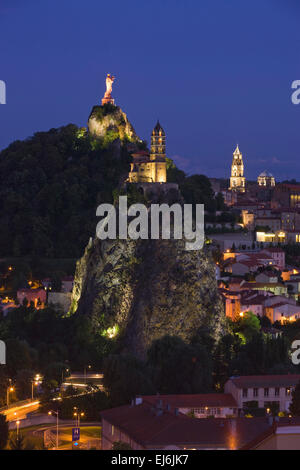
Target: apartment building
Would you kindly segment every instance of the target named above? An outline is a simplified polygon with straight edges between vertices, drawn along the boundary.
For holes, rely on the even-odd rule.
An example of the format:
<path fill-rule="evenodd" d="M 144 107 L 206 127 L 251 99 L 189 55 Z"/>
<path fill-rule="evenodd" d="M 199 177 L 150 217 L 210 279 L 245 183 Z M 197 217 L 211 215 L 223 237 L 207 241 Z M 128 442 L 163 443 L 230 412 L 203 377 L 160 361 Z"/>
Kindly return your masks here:
<path fill-rule="evenodd" d="M 289 411 L 289 407 L 292 399 L 292 391 L 300 380 L 300 374 L 289 374 L 287 375 L 273 375 L 251 376 L 245 376 L 231 377 L 226 383 L 224 389 L 225 393 L 230 393 L 236 401 L 240 410 L 247 407 L 248 402 L 257 402 L 257 406 L 260 408 L 268 408 L 272 405 L 277 404 L 279 411 Z"/>

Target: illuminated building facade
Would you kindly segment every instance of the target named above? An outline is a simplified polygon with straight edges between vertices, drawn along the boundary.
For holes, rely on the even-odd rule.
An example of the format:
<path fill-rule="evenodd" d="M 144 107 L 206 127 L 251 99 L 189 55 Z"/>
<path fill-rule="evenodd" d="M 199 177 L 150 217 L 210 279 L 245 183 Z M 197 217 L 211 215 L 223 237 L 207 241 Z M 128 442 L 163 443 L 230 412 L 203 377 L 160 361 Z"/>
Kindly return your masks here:
<path fill-rule="evenodd" d="M 133 159 L 129 173 L 128 182 L 133 183 L 141 182 L 142 183 L 166 183 L 167 180 L 166 175 L 166 137 L 163 129 L 158 121 L 151 134 L 151 148 L 150 155 L 144 151 L 138 152 L 132 155 Z"/>
<path fill-rule="evenodd" d="M 233 158 L 231 168 L 230 186 L 229 189 L 233 191 L 241 192 L 245 192 L 245 186 L 244 167 L 242 155 L 239 149 L 238 144 L 233 154 Z"/>
<path fill-rule="evenodd" d="M 275 185 L 275 180 L 274 176 L 270 173 L 266 171 L 263 171 L 258 177 L 257 182 L 259 186 L 266 187 L 274 187 Z"/>

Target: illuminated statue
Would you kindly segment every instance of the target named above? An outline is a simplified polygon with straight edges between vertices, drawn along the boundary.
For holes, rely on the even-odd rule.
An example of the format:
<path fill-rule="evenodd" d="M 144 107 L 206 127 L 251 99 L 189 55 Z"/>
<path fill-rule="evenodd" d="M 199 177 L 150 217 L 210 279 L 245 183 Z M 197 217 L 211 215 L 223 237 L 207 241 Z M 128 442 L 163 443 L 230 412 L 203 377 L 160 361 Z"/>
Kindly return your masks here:
<path fill-rule="evenodd" d="M 107 74 L 106 81 L 106 88 L 105 97 L 110 97 L 112 92 L 112 85 L 115 79 L 115 77 L 110 75 L 111 74 Z"/>
<path fill-rule="evenodd" d="M 106 91 L 102 100 L 102 105 L 109 103 L 114 105 L 114 100 L 111 95 L 112 91 L 112 85 L 115 79 L 115 77 L 110 74 L 107 74 L 106 81 Z"/>

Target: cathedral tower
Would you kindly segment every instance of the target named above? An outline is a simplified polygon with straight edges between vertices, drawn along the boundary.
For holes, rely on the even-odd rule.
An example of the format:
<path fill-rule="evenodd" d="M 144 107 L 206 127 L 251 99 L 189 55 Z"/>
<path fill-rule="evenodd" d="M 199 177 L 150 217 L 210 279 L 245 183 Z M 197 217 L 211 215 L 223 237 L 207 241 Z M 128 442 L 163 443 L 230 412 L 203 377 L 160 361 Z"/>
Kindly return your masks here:
<path fill-rule="evenodd" d="M 245 192 L 245 185 L 244 168 L 242 155 L 239 149 L 238 144 L 233 154 L 233 158 L 231 168 L 230 186 L 229 189 L 235 191 L 241 192 Z"/>
<path fill-rule="evenodd" d="M 165 133 L 158 120 L 157 123 L 152 132 L 151 137 L 151 148 L 150 159 L 152 160 L 161 159 L 165 160 L 166 156 L 166 138 Z"/>

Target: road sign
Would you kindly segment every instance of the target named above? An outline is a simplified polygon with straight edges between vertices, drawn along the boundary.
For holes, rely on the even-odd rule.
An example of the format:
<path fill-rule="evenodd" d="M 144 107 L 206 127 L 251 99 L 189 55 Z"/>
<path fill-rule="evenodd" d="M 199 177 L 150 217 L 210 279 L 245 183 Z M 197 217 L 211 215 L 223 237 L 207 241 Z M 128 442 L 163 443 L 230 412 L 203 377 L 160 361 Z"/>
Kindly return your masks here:
<path fill-rule="evenodd" d="M 74 428 L 72 428 L 72 439 L 73 443 L 75 441 L 79 441 L 80 439 L 80 428 L 78 427 Z"/>

